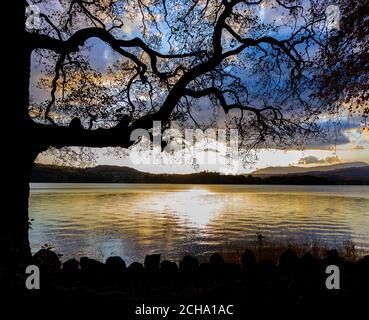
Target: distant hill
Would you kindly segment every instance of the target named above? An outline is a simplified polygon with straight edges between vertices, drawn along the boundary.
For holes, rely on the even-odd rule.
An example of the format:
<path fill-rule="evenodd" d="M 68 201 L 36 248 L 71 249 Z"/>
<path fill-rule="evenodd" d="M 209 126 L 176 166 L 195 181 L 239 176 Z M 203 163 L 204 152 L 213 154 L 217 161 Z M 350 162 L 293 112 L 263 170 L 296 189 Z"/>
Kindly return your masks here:
<path fill-rule="evenodd" d="M 299 176 L 308 174 L 311 175 L 330 178 L 335 179 L 342 181 L 350 181 L 350 183 L 357 181 L 358 182 L 365 182 L 369 185 L 369 167 L 367 164 L 366 166 L 356 167 L 345 168 L 341 169 L 326 171 L 317 171 L 305 173 L 293 174 L 295 175 L 299 175 Z"/>
<path fill-rule="evenodd" d="M 145 178 L 148 174 L 139 171 L 129 167 L 112 166 L 104 165 L 88 168 L 81 168 L 62 166 L 51 165 L 35 164 L 32 172 L 31 181 L 36 182 L 104 182 L 108 183 L 121 182 L 137 182 L 141 181 L 144 182 Z"/>
<path fill-rule="evenodd" d="M 191 184 L 278 184 L 301 185 L 327 185 L 348 184 L 369 185 L 369 165 L 358 165 L 358 163 L 353 167 L 333 169 L 334 166 L 324 166 L 323 168 L 331 167 L 331 170 L 321 170 L 322 167 L 309 168 L 314 170 L 303 172 L 296 172 L 284 174 L 257 175 L 251 174 L 247 176 L 243 175 L 224 175 L 213 172 L 203 172 L 188 174 L 155 174 L 142 172 L 129 167 L 111 166 L 98 166 L 91 168 L 80 168 L 39 164 L 35 164 L 31 177 L 31 182 L 51 182 L 78 183 L 168 183 Z"/>
<path fill-rule="evenodd" d="M 305 179 L 309 177 L 317 179 L 322 179 L 326 181 L 330 181 L 330 184 L 334 184 L 369 185 L 369 165 L 359 167 L 352 167 L 340 169 L 325 171 L 313 171 L 298 173 L 292 173 L 284 175 L 279 175 L 265 176 L 260 179 L 267 181 L 272 181 L 274 179 L 281 182 L 284 178 L 286 181 L 295 179 L 298 181 L 305 178 Z"/>
<path fill-rule="evenodd" d="M 369 167 L 368 163 L 362 162 L 352 162 L 350 163 L 342 163 L 330 165 L 307 167 L 289 166 L 285 167 L 281 166 L 282 167 L 269 167 L 257 170 L 251 173 L 251 175 L 256 176 L 263 176 L 280 175 L 296 173 L 324 172 L 337 170 L 342 169 L 354 168 Z"/>

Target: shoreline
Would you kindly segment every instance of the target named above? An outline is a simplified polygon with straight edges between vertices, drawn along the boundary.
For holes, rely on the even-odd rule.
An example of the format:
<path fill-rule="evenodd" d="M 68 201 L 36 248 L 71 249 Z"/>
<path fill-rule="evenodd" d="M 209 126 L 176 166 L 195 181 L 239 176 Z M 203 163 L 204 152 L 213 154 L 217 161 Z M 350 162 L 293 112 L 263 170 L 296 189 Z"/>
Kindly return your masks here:
<path fill-rule="evenodd" d="M 277 263 L 266 259 L 257 259 L 253 251 L 246 249 L 239 258 L 239 264 L 227 262 L 220 253 L 213 253 L 208 261 L 200 263 L 194 256 L 184 256 L 178 264 L 167 260 L 161 261 L 160 255 L 146 255 L 144 263 L 134 262 L 128 265 L 118 256 L 108 258 L 104 263 L 85 257 L 79 260 L 71 259 L 61 264 L 58 255 L 51 250 L 42 249 L 33 256 L 32 261 L 40 270 L 41 290 L 24 291 L 22 281 L 14 282 L 8 277 L 4 277 L 6 290 L 22 292 L 28 298 L 44 296 L 46 300 L 69 301 L 85 299 L 106 302 L 128 303 L 157 302 L 174 303 L 178 301 L 192 301 L 197 302 L 210 301 L 214 304 L 224 301 L 231 301 L 235 303 L 251 303 L 257 301 L 285 302 L 297 301 L 302 303 L 351 300 L 356 301 L 366 295 L 369 284 L 369 254 L 355 262 L 345 260 L 335 249 L 327 251 L 324 258 L 315 258 L 308 251 L 299 257 L 293 249 L 287 249 L 282 252 Z M 331 290 L 326 287 L 327 267 L 332 265 L 339 267 L 340 290 Z"/>

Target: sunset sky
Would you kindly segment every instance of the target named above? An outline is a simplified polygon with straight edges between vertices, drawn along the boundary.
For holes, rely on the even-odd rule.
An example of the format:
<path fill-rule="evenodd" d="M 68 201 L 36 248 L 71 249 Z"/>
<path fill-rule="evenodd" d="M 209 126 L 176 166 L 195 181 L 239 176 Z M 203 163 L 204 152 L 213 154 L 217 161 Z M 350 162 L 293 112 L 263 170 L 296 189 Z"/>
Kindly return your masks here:
<path fill-rule="evenodd" d="M 302 150 L 286 150 L 264 149 L 257 151 L 257 158 L 253 159 L 250 164 L 245 167 L 239 166 L 233 173 L 238 173 L 249 172 L 259 168 L 270 166 L 283 166 L 294 165 L 309 166 L 324 165 L 342 162 L 350 162 L 361 161 L 369 163 L 369 130 L 363 131 L 363 126 L 362 119 L 357 117 L 351 117 L 343 114 L 339 126 L 334 126 L 328 130 L 329 136 L 326 141 L 308 141 Z M 105 150 L 94 150 L 97 156 L 96 161 L 96 165 L 105 164 L 127 166 L 133 167 L 143 171 L 156 172 L 176 172 L 180 173 L 193 172 L 194 168 L 188 163 L 182 165 L 156 164 L 135 165 L 130 161 L 129 157 L 122 158 L 106 154 Z M 110 47 L 94 39 L 87 41 L 86 46 L 90 46 L 90 60 L 99 71 L 103 72 L 118 58 L 117 54 L 112 51 Z M 38 103 L 49 100 L 50 92 L 40 89 L 38 85 L 40 79 L 44 74 L 41 66 L 34 57 L 33 61 L 30 90 L 33 101 Z M 122 31 L 128 38 L 140 36 L 140 26 L 141 20 L 137 15 L 137 19 L 126 20 Z M 265 4 L 259 10 L 260 18 L 266 23 L 273 20 L 278 20 L 278 14 L 269 9 Z M 198 170 L 224 171 L 219 166 L 203 165 Z M 46 164 L 52 162 L 51 156 L 41 155 L 37 160 Z M 53 5 L 50 10 L 63 10 L 58 1 L 52 1 Z M 322 122 L 321 124 L 324 128 L 329 125 Z M 197 116 L 201 117 L 201 113 Z"/>
<path fill-rule="evenodd" d="M 357 161 L 369 163 L 369 135 L 367 131 L 363 132 L 360 127 L 350 128 L 351 129 L 342 130 L 341 135 L 337 140 L 339 142 L 335 145 L 333 140 L 331 144 L 326 144 L 311 146 L 307 146 L 302 150 L 288 150 L 262 149 L 257 152 L 257 158 L 251 159 L 252 161 L 243 168 L 241 164 L 236 170 L 231 173 L 246 173 L 258 169 L 271 166 L 287 166 L 291 165 L 306 166 L 318 166 L 346 162 L 357 162 Z M 106 154 L 106 149 L 93 149 L 96 154 L 96 165 L 112 165 L 127 166 L 135 168 L 139 170 L 157 173 L 190 173 L 199 170 L 205 170 L 226 172 L 221 165 L 204 165 L 195 170 L 193 166 L 189 163 L 185 163 L 181 165 L 171 164 L 133 164 L 129 156 L 123 157 L 113 155 L 110 153 Z M 53 159 L 48 156 L 40 155 L 39 161 L 45 163 L 52 163 Z"/>

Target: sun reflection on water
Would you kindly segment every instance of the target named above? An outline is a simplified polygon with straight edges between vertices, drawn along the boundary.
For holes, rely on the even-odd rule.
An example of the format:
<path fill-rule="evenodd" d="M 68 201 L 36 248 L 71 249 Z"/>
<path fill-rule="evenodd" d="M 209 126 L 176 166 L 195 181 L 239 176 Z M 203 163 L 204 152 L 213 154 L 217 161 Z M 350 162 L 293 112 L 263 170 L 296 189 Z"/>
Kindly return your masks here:
<path fill-rule="evenodd" d="M 335 247 L 345 241 L 353 241 L 358 248 L 369 250 L 369 214 L 367 209 L 369 205 L 368 187 L 344 186 L 248 186 L 202 185 L 73 185 L 45 184 L 39 188 L 32 188 L 30 200 L 30 215 L 33 220 L 30 235 L 32 250 L 37 250 L 45 243 L 52 245 L 65 258 L 87 256 L 103 258 L 113 255 L 120 255 L 129 262 L 141 261 L 147 253 L 161 253 L 164 257 L 172 259 L 188 254 L 200 254 L 232 245 L 255 243 L 255 234 L 260 231 L 267 237 L 267 241 L 289 241 L 301 243 L 315 241 Z"/>
<path fill-rule="evenodd" d="M 167 214 L 174 214 L 185 222 L 198 227 L 205 227 L 210 221 L 218 216 L 222 211 L 224 207 L 224 202 L 219 200 L 214 193 L 206 189 L 200 188 L 194 188 L 192 189 L 169 192 L 165 192 L 155 196 L 155 201 L 150 201 L 150 199 L 140 204 L 140 208 L 145 211 L 161 212 Z"/>

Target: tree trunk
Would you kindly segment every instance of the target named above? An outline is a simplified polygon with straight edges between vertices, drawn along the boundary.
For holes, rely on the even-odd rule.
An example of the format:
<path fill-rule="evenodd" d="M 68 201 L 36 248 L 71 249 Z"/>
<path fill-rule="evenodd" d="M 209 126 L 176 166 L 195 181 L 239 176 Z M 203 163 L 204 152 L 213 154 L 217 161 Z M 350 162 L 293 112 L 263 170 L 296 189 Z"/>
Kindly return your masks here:
<path fill-rule="evenodd" d="M 5 259 L 2 260 L 6 269 L 12 271 L 24 271 L 24 267 L 30 262 L 31 252 L 29 242 L 29 217 L 28 213 L 29 195 L 29 184 L 32 167 L 35 159 L 38 153 L 28 147 L 21 148 L 12 155 L 16 160 L 6 167 L 11 174 L 9 183 L 6 184 L 7 191 L 7 195 L 4 206 L 7 211 L 2 222 L 3 232 L 2 247 L 1 251 Z"/>
<path fill-rule="evenodd" d="M 29 221 L 28 214 L 29 182 L 32 166 L 36 157 L 41 149 L 37 146 L 38 142 L 34 138 L 32 121 L 28 115 L 29 99 L 30 61 L 31 51 L 26 39 L 25 20 L 25 7 L 23 1 L 11 1 L 7 4 L 12 15 L 12 27 L 7 40 L 9 44 L 16 43 L 15 47 L 9 45 L 9 53 L 5 63 L 10 69 L 5 82 L 6 86 L 2 103 L 5 114 L 3 120 L 4 126 L 9 125 L 3 136 L 3 148 L 5 164 L 3 167 L 5 180 L 4 187 L 5 200 L 1 202 L 2 214 L 0 224 L 1 229 L 0 240 L 0 252 L 1 256 L 0 269 L 13 272 L 24 272 L 24 266 L 30 262 L 31 254 L 28 237 Z"/>

